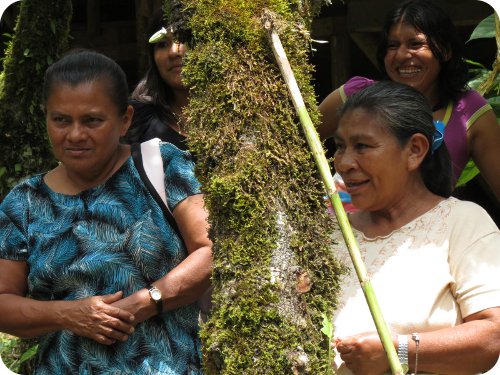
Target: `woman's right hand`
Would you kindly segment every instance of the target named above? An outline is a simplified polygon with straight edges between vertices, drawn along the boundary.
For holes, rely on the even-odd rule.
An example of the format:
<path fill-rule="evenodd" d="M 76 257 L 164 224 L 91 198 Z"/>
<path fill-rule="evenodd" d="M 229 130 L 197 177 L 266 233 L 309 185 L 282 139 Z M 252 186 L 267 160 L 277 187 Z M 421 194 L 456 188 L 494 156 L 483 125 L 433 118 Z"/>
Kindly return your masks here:
<path fill-rule="evenodd" d="M 72 301 L 65 301 L 64 307 L 59 312 L 59 317 L 62 321 L 63 327 L 78 335 L 92 339 L 101 344 L 110 345 L 118 341 L 126 341 L 131 333 L 135 332 L 133 323 L 135 319 L 134 315 L 123 309 L 110 305 L 122 298 L 122 292 L 120 291 L 113 294 L 89 297 L 84 299 Z"/>

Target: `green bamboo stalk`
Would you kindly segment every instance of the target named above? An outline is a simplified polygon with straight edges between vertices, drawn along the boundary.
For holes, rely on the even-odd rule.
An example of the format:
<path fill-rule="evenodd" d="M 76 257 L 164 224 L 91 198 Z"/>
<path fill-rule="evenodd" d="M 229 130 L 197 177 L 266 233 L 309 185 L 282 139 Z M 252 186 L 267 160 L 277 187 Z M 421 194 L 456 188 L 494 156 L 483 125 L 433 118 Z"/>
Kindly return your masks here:
<path fill-rule="evenodd" d="M 358 278 L 367 302 L 378 333 L 388 358 L 392 374 L 401 375 L 405 374 L 408 370 L 403 368 L 400 362 L 390 334 L 377 301 L 371 282 L 360 254 L 359 249 L 346 214 L 335 186 L 332 174 L 321 142 L 304 103 L 301 93 L 283 47 L 270 19 L 266 16 L 263 22 L 275 57 L 290 92 L 293 103 L 300 120 L 306 139 L 322 178 L 328 196 L 332 204 Z"/>

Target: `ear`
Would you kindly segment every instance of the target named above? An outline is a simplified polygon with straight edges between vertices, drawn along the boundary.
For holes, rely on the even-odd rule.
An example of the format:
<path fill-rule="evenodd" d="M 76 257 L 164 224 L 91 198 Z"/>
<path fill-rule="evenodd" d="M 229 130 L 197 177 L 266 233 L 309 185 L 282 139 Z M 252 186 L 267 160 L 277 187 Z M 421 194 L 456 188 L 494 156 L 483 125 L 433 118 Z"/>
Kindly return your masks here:
<path fill-rule="evenodd" d="M 122 128 L 120 134 L 123 138 L 127 132 L 131 124 L 132 119 L 134 112 L 134 108 L 130 105 L 129 104 L 125 113 L 122 118 Z"/>
<path fill-rule="evenodd" d="M 422 133 L 417 133 L 412 135 L 407 144 L 408 155 L 407 166 L 409 171 L 413 171 L 418 169 L 427 154 L 430 146 L 428 140 Z"/>

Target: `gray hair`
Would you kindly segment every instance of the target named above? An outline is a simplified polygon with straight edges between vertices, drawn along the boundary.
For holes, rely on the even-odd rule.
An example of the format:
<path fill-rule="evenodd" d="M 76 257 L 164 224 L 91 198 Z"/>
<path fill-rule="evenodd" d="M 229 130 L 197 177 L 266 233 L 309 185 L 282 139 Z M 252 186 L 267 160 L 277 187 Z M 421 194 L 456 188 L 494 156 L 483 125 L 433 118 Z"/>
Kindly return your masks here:
<path fill-rule="evenodd" d="M 403 146 L 407 143 L 413 134 L 421 133 L 428 139 L 430 147 L 428 152 L 420 166 L 420 171 L 425 185 L 432 193 L 445 197 L 450 197 L 452 189 L 452 174 L 451 163 L 448 151 L 444 144 L 434 152 L 431 151 L 435 129 L 434 123 L 431 109 L 425 97 L 418 91 L 407 85 L 391 81 L 381 81 L 369 86 L 353 95 L 349 98 L 341 109 L 339 115 L 339 120 L 348 112 L 360 108 L 374 115 L 379 119 L 379 123 L 387 129 L 399 142 Z"/>

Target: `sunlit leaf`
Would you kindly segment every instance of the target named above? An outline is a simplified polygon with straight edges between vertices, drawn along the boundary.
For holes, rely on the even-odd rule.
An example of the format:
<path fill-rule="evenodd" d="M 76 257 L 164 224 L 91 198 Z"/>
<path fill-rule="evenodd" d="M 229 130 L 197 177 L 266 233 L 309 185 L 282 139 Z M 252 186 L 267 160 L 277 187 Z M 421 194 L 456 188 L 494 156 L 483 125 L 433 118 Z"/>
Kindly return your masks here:
<path fill-rule="evenodd" d="M 38 344 L 37 344 L 28 349 L 27 351 L 23 353 L 19 361 L 21 363 L 22 363 L 30 359 L 36 355 L 38 350 Z"/>
<path fill-rule="evenodd" d="M 494 13 L 479 23 L 472 33 L 471 36 L 467 42 L 471 41 L 472 40 L 483 38 L 495 38 L 495 18 Z"/>
<path fill-rule="evenodd" d="M 323 314 L 322 328 L 321 331 L 324 334 L 331 340 L 333 336 L 333 333 L 334 329 L 332 321 L 325 315 L 327 314 Z"/>

